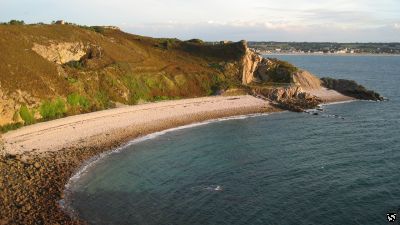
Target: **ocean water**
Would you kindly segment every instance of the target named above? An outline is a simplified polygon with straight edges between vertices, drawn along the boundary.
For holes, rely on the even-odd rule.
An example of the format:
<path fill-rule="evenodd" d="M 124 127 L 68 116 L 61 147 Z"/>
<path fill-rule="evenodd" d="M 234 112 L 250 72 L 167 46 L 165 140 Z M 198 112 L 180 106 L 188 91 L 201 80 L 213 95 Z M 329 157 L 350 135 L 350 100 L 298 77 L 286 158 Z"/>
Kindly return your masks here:
<path fill-rule="evenodd" d="M 116 153 L 108 155 L 95 163 L 69 185 L 67 203 L 77 215 L 93 224 L 203 225 L 208 224 L 250 225 L 254 224 L 267 225 L 340 225 L 355 224 L 372 225 L 387 224 L 387 213 L 398 212 L 400 203 L 400 57 L 388 56 L 274 56 L 291 62 L 318 75 L 353 79 L 391 99 L 385 102 L 360 101 L 324 106 L 324 111 L 317 116 L 304 113 L 287 112 L 226 120 L 176 130 L 135 143 Z"/>

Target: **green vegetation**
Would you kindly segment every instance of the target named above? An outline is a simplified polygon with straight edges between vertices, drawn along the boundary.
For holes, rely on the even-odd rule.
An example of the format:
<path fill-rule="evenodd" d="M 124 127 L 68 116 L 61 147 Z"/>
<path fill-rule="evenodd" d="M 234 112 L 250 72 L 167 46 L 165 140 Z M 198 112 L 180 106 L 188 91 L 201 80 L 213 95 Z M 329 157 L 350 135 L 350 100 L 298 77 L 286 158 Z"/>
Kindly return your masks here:
<path fill-rule="evenodd" d="M 211 63 L 209 64 L 211 68 L 215 69 L 221 72 L 224 72 L 225 69 L 224 66 L 220 65 L 222 64 L 215 63 Z"/>
<path fill-rule="evenodd" d="M 298 71 L 298 68 L 289 63 L 285 61 L 282 61 L 274 58 L 270 58 L 268 59 L 272 61 L 272 67 L 267 73 L 269 78 L 270 78 L 269 82 L 278 83 L 291 83 L 293 82 L 293 78 L 292 74 Z"/>
<path fill-rule="evenodd" d="M 25 125 L 30 125 L 35 123 L 36 121 L 34 115 L 35 115 L 35 111 L 33 109 L 31 110 L 30 111 L 26 105 L 22 105 L 19 111 L 19 114 L 21 118 L 24 122 Z"/>
<path fill-rule="evenodd" d="M 205 42 L 203 40 L 199 39 L 191 39 L 187 41 L 187 42 L 191 43 L 200 44 L 204 44 Z"/>
<path fill-rule="evenodd" d="M 96 95 L 95 98 L 97 109 L 105 109 L 114 107 L 114 105 L 111 101 L 107 93 L 103 91 L 99 91 Z"/>
<path fill-rule="evenodd" d="M 47 100 L 41 103 L 39 110 L 40 114 L 41 115 L 43 120 L 48 120 L 60 118 L 64 116 L 66 112 L 66 106 L 64 100 L 60 99 L 62 98 L 57 98 L 56 100 L 50 101 Z"/>
<path fill-rule="evenodd" d="M 25 25 L 25 22 L 22 20 L 11 20 L 7 23 L 2 23 L 5 25 Z"/>
<path fill-rule="evenodd" d="M 82 69 L 84 66 L 83 62 L 79 61 L 71 61 L 64 64 L 65 65 L 72 68 L 78 69 Z"/>
<path fill-rule="evenodd" d="M 105 28 L 100 26 L 86 26 L 74 24 L 68 24 L 71 25 L 75 25 L 81 28 L 95 32 L 100 33 L 101 33 L 105 32 Z"/>
<path fill-rule="evenodd" d="M 79 93 L 73 93 L 67 96 L 67 102 L 69 106 L 69 111 L 73 114 L 80 112 L 87 112 L 90 110 L 91 104 L 87 98 L 78 94 Z"/>
<path fill-rule="evenodd" d="M 23 126 L 23 124 L 21 123 L 11 123 L 7 124 L 0 126 L 0 133 L 5 133 L 12 130 L 15 130 Z"/>

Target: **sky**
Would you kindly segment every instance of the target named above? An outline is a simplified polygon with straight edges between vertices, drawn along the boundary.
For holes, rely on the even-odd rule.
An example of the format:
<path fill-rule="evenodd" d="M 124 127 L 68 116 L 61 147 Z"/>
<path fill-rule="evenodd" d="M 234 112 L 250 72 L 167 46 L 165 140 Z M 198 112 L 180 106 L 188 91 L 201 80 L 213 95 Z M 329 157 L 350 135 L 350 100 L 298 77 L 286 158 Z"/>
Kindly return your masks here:
<path fill-rule="evenodd" d="M 0 21 L 4 22 L 15 19 L 23 20 L 28 23 L 43 22 L 49 23 L 54 20 L 61 20 L 87 25 L 116 25 L 126 32 L 155 37 L 175 37 L 183 40 L 198 38 L 208 41 L 226 40 L 273 41 L 303 41 L 356 42 L 400 42 L 400 0 L 237 0 L 94 0 L 0 0 Z"/>

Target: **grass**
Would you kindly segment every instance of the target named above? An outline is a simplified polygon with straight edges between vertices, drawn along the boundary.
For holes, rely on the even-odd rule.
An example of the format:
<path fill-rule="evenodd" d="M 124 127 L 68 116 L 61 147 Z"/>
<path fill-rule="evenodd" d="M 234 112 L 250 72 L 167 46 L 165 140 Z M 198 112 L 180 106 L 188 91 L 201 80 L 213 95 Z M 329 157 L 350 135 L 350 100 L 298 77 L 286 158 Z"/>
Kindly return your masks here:
<path fill-rule="evenodd" d="M 66 105 L 64 100 L 60 98 L 57 98 L 56 100 L 50 101 L 47 100 L 43 101 L 41 105 L 40 104 L 39 112 L 43 120 L 47 121 L 48 120 L 56 119 L 61 118 L 66 114 Z"/>
<path fill-rule="evenodd" d="M 22 127 L 25 124 L 18 122 L 16 123 L 11 123 L 0 126 L 0 133 L 5 133 L 9 131 L 15 130 Z"/>
<path fill-rule="evenodd" d="M 24 125 L 30 125 L 35 123 L 36 121 L 34 114 L 35 116 L 35 111 L 33 109 L 29 109 L 26 105 L 22 105 L 19 111 L 19 114 L 21 118 L 24 122 Z"/>
<path fill-rule="evenodd" d="M 90 109 L 91 104 L 87 98 L 78 94 L 79 93 L 73 93 L 67 96 L 67 102 L 69 106 L 75 108 L 79 108 L 86 111 Z"/>

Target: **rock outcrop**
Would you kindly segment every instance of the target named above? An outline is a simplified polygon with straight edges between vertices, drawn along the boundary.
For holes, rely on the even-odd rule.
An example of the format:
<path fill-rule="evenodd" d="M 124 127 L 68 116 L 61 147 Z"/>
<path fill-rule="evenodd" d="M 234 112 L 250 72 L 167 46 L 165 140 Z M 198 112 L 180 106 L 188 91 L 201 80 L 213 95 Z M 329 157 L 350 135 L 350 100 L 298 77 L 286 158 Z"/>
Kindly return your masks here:
<path fill-rule="evenodd" d="M 30 107 L 33 107 L 38 105 L 40 100 L 32 96 L 26 92 L 25 91 L 17 90 L 14 92 L 8 93 L 10 92 L 4 92 L 1 87 L 1 84 L 0 86 L 0 126 L 3 125 L 11 123 L 20 122 L 21 120 L 17 112 L 18 112 L 21 105 L 26 105 Z"/>
<path fill-rule="evenodd" d="M 71 61 L 78 61 L 87 54 L 87 47 L 81 42 L 63 42 L 61 43 L 52 43 L 49 45 L 42 45 L 35 43 L 32 49 L 34 51 L 41 56 L 46 59 L 52 62 L 59 64 L 64 64 Z"/>
<path fill-rule="evenodd" d="M 335 90 L 341 94 L 358 99 L 367 100 L 384 100 L 378 93 L 369 90 L 353 81 L 340 79 L 324 78 L 320 79 L 307 71 L 299 69 L 287 62 L 281 61 L 277 59 L 269 58 L 264 58 L 246 47 L 245 55 L 243 56 L 241 73 L 242 77 L 242 84 L 250 86 L 253 90 L 254 94 L 270 100 L 282 108 L 298 112 L 304 111 L 306 109 L 313 108 L 322 103 L 322 99 L 309 93 L 316 93 L 323 92 L 324 87 Z"/>
<path fill-rule="evenodd" d="M 341 79 L 325 78 L 321 78 L 322 84 L 325 88 L 332 89 L 347 96 L 353 97 L 357 99 L 366 100 L 381 101 L 385 99 L 378 93 L 371 90 L 366 89 L 365 87 L 356 83 L 355 81 L 351 80 Z"/>
<path fill-rule="evenodd" d="M 277 59 L 271 58 L 264 58 L 258 54 L 254 52 L 246 46 L 246 50 L 242 60 L 241 67 L 242 84 L 247 85 L 253 83 L 293 83 L 293 74 L 299 70 L 289 63 Z"/>
<path fill-rule="evenodd" d="M 268 99 L 273 103 L 280 108 L 296 112 L 303 112 L 304 110 L 317 107 L 318 105 L 322 103 L 322 100 L 317 97 L 310 94 L 304 91 L 302 87 L 293 85 L 293 86 L 273 88 L 257 88 L 253 89 L 254 95 L 261 95 Z"/>
<path fill-rule="evenodd" d="M 293 74 L 293 79 L 294 83 L 302 87 L 304 91 L 305 90 L 313 90 L 320 89 L 321 87 L 321 79 L 315 76 L 309 72 L 304 70 L 299 70 Z"/>
<path fill-rule="evenodd" d="M 259 68 L 259 64 L 263 61 L 263 58 L 259 55 L 248 48 L 246 42 L 245 45 L 246 50 L 244 56 L 242 60 L 241 67 L 242 84 L 246 85 L 254 81 L 256 72 Z"/>

